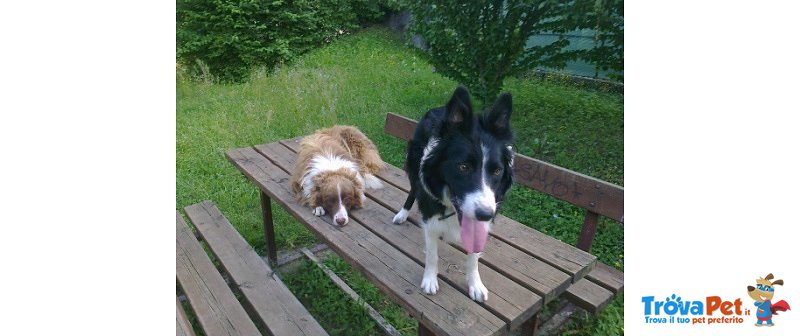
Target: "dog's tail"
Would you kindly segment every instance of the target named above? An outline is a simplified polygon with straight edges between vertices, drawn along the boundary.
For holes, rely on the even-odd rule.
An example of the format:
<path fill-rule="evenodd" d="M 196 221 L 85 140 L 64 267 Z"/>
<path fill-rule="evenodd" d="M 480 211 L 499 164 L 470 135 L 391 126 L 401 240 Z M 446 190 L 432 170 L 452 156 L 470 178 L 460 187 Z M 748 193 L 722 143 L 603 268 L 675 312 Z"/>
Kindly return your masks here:
<path fill-rule="evenodd" d="M 394 216 L 393 221 L 394 224 L 401 224 L 405 222 L 408 216 L 409 212 L 415 201 L 415 192 L 413 187 L 412 187 L 402 209 Z"/>
<path fill-rule="evenodd" d="M 384 187 L 383 184 L 379 178 L 378 179 L 375 175 L 369 174 L 364 174 L 364 183 L 366 188 L 373 189 L 380 189 Z"/>

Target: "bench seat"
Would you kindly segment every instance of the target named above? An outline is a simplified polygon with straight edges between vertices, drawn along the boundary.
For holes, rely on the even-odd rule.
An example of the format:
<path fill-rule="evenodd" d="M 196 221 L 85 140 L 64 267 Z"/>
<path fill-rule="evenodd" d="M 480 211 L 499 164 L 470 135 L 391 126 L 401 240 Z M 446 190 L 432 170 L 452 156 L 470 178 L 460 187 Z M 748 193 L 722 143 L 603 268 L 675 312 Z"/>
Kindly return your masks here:
<path fill-rule="evenodd" d="M 186 214 L 215 259 L 220 263 L 224 272 L 220 273 L 179 213 L 176 217 L 177 226 L 176 251 L 176 269 L 177 279 L 205 335 L 260 335 L 262 330 L 272 335 L 328 335 L 320 325 L 236 230 L 211 201 L 205 201 L 185 208 Z M 180 303 L 177 305 L 177 335 L 194 335 Z M 243 297 L 240 303 L 231 287 Z M 231 279 L 229 286 L 224 277 Z"/>

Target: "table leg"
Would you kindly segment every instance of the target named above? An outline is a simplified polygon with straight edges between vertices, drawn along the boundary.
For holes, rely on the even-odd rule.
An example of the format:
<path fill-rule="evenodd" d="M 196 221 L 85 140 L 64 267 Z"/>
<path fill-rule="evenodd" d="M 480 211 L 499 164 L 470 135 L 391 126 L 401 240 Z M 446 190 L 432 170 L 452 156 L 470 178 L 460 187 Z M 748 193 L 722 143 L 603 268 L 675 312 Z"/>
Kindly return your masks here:
<path fill-rule="evenodd" d="M 534 336 L 538 335 L 539 319 L 539 313 L 534 314 L 529 320 L 520 325 L 518 329 L 519 331 L 518 335 L 523 336 L 531 335 Z"/>
<path fill-rule="evenodd" d="M 261 205 L 265 239 L 268 258 L 270 261 L 272 267 L 277 267 L 277 252 L 275 242 L 275 237 L 270 197 L 262 191 L 260 192 L 261 198 Z"/>
<path fill-rule="evenodd" d="M 435 336 L 435 333 L 423 325 L 422 323 L 418 322 L 418 336 Z"/>

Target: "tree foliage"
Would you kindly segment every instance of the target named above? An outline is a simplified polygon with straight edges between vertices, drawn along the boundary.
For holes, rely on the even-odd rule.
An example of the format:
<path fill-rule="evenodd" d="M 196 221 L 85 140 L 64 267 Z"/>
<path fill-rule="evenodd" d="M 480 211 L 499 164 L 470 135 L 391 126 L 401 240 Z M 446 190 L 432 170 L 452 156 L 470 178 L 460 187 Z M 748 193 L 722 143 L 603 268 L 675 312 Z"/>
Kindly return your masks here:
<path fill-rule="evenodd" d="M 563 68 L 568 60 L 584 59 L 602 69 L 622 71 L 622 0 L 576 0 L 570 1 L 532 0 L 479 0 L 469 1 L 439 0 L 408 0 L 405 4 L 413 14 L 414 20 L 411 31 L 425 38 L 431 61 L 439 72 L 469 87 L 470 91 L 486 103 L 494 100 L 500 91 L 505 77 L 521 74 L 539 67 Z M 589 50 L 564 51 L 569 42 L 564 36 L 568 32 L 584 28 L 596 29 L 595 47 Z M 529 38 L 539 34 L 557 34 L 556 40 L 546 45 L 528 45 Z"/>
<path fill-rule="evenodd" d="M 609 77 L 613 79 L 622 80 L 621 73 L 624 69 L 624 2 L 620 0 L 576 0 L 568 14 L 564 26 L 566 30 L 590 29 L 594 31 L 593 48 L 575 53 L 574 57 L 585 61 L 595 66 L 595 78 L 598 70 L 612 71 Z"/>
<path fill-rule="evenodd" d="M 467 86 L 473 94 L 482 99 L 484 103 L 491 101 L 498 95 L 504 78 L 539 66 L 562 67 L 567 59 L 560 52 L 569 43 L 563 37 L 548 45 L 525 48 L 530 36 L 556 30 L 562 23 L 565 6 L 558 1 L 503 0 L 479 0 L 466 2 L 449 0 L 410 0 L 409 6 L 415 20 L 411 31 L 423 36 L 429 48 L 431 61 L 441 73 Z"/>

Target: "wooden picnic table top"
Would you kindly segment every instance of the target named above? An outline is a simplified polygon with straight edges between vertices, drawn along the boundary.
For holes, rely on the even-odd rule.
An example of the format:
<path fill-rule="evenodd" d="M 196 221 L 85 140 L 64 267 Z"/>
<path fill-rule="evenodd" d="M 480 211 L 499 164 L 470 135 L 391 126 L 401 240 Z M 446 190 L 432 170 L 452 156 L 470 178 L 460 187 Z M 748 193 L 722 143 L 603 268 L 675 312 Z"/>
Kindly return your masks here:
<path fill-rule="evenodd" d="M 362 209 L 352 210 L 349 224 L 343 227 L 333 224 L 327 216 L 317 217 L 307 208 L 296 202 L 290 184 L 290 176 L 296 161 L 296 153 L 299 147 L 300 137 L 267 144 L 229 150 L 226 154 L 229 160 L 268 197 L 279 204 L 355 268 L 359 270 L 387 295 L 407 310 L 421 323 L 438 334 L 490 335 L 503 334 L 518 328 L 539 312 L 544 304 L 559 296 L 572 284 L 582 279 L 595 265 L 596 257 L 501 215 L 497 218 L 479 265 L 479 270 L 484 283 L 490 292 L 488 301 L 478 304 L 469 298 L 463 267 L 466 252 L 457 244 L 439 243 L 439 267 L 440 289 L 436 295 L 425 295 L 419 287 L 422 278 L 424 263 L 424 241 L 420 214 L 413 208 L 406 223 L 399 225 L 392 224 L 393 215 L 401 208 L 409 189 L 407 178 L 401 169 L 389 165 L 377 176 L 384 181 L 384 189 L 366 190 L 367 199 Z"/>

